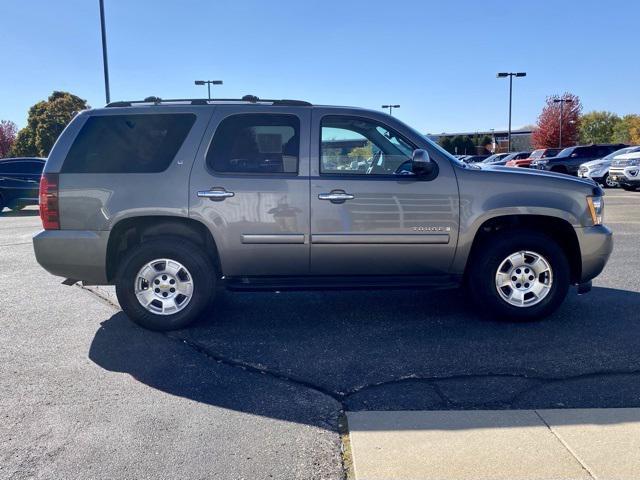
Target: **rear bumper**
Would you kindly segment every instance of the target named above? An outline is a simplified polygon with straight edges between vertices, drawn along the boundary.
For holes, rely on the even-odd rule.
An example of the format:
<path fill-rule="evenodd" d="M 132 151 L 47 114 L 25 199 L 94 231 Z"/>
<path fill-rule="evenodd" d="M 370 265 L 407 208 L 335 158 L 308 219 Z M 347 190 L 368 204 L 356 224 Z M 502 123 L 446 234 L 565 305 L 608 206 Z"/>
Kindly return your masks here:
<path fill-rule="evenodd" d="M 33 245 L 37 261 L 43 268 L 54 275 L 83 281 L 89 284 L 107 284 L 106 265 L 106 259 L 109 231 L 48 230 L 36 234 L 33 238 Z"/>
<path fill-rule="evenodd" d="M 590 281 L 602 272 L 608 260 L 613 249 L 613 235 L 611 230 L 602 224 L 597 226 L 578 228 L 575 229 L 577 237 L 579 242 L 582 261 L 580 283 L 584 283 Z"/>

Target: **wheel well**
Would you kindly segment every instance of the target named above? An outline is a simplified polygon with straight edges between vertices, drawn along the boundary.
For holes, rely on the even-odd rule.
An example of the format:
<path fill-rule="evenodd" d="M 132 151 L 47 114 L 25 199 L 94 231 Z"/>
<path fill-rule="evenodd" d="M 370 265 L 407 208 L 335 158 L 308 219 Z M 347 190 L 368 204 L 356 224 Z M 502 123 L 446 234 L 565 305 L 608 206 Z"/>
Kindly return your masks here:
<path fill-rule="evenodd" d="M 495 235 L 504 233 L 512 230 L 529 229 L 544 233 L 556 241 L 564 252 L 569 262 L 572 283 L 577 283 L 581 276 L 581 255 L 579 243 L 575 232 L 571 224 L 560 218 L 541 215 L 510 215 L 492 218 L 483 223 L 478 230 L 474 239 L 469 257 L 470 259 L 481 250 L 482 245 Z"/>
<path fill-rule="evenodd" d="M 186 239 L 202 247 L 211 258 L 218 272 L 221 272 L 217 246 L 213 237 L 207 227 L 199 221 L 181 217 L 151 216 L 149 217 L 135 217 L 122 220 L 111 229 L 107 250 L 107 280 L 112 281 L 115 277 L 120 260 L 129 249 L 151 238 L 167 235 L 178 236 Z"/>
<path fill-rule="evenodd" d="M 550 168 L 551 171 L 560 173 L 564 173 L 568 172 L 567 168 L 564 166 L 560 165 L 556 165 Z"/>

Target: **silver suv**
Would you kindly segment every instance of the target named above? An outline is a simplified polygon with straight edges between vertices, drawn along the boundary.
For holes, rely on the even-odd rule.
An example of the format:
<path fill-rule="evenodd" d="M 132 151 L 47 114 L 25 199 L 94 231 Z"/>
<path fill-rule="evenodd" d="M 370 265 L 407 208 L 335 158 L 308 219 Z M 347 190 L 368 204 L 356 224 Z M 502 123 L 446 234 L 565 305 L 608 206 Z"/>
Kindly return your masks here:
<path fill-rule="evenodd" d="M 571 283 L 588 292 L 591 279 L 601 272 L 612 250 L 612 232 L 603 225 L 603 191 L 591 181 L 543 171 L 461 163 L 412 128 L 383 113 L 349 107 L 317 106 L 294 100 L 262 100 L 249 95 L 240 100 L 191 100 L 120 102 L 80 113 L 60 136 L 47 161 L 41 183 L 40 202 L 44 230 L 33 238 L 37 261 L 51 273 L 67 278 L 66 283 L 114 284 L 121 307 L 134 322 L 151 329 L 166 330 L 187 326 L 211 303 L 218 285 L 237 290 L 320 288 L 455 287 L 464 283 L 480 310 L 500 319 L 525 320 L 547 316 L 561 304 Z"/>

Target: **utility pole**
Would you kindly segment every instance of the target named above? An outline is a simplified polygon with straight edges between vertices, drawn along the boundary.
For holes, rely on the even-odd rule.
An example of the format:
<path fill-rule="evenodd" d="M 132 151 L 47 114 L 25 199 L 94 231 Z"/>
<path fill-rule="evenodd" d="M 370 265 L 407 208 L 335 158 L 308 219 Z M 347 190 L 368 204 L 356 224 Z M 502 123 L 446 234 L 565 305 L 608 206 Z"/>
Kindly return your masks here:
<path fill-rule="evenodd" d="M 389 110 L 389 115 L 392 116 L 392 110 L 395 109 L 400 108 L 400 105 L 395 104 L 395 105 L 390 104 L 388 105 L 382 105 L 381 108 L 388 108 Z"/>
<path fill-rule="evenodd" d="M 564 98 L 557 98 L 552 101 L 555 103 L 560 103 L 560 108 L 559 131 L 559 148 L 562 148 L 562 139 L 563 117 L 563 107 L 565 103 L 572 103 L 573 101 L 572 99 L 562 97 Z"/>
<path fill-rule="evenodd" d="M 104 4 L 104 0 L 99 0 L 101 27 L 102 49 L 104 74 L 105 90 L 106 104 L 110 103 L 110 88 L 109 83 L 108 60 L 107 55 L 106 32 L 105 23 Z"/>
<path fill-rule="evenodd" d="M 509 77 L 509 109 L 508 132 L 508 150 L 511 151 L 511 128 L 512 106 L 512 81 L 513 77 L 525 77 L 527 72 L 519 72 L 515 73 L 511 72 L 501 72 L 496 75 L 497 78 L 502 78 Z"/>
<path fill-rule="evenodd" d="M 208 95 L 208 100 L 211 100 L 211 85 L 222 85 L 224 81 L 220 80 L 196 80 L 194 81 L 195 85 L 207 85 Z"/>

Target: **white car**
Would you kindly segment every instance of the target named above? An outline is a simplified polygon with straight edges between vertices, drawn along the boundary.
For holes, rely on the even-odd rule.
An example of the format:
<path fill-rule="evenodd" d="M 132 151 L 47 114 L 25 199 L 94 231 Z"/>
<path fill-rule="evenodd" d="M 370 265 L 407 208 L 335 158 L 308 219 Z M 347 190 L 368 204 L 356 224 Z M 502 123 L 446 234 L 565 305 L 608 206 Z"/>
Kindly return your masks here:
<path fill-rule="evenodd" d="M 612 163 L 609 176 L 613 179 L 618 182 L 620 186 L 626 190 L 631 191 L 636 190 L 640 188 L 640 149 L 633 153 L 627 153 L 616 157 Z"/>
<path fill-rule="evenodd" d="M 618 186 L 618 182 L 611 177 L 610 172 L 612 161 L 622 155 L 640 151 L 640 146 L 633 146 L 620 149 L 602 158 L 583 163 L 578 170 L 578 176 L 584 178 L 590 178 L 597 183 L 607 187 L 613 188 Z"/>

